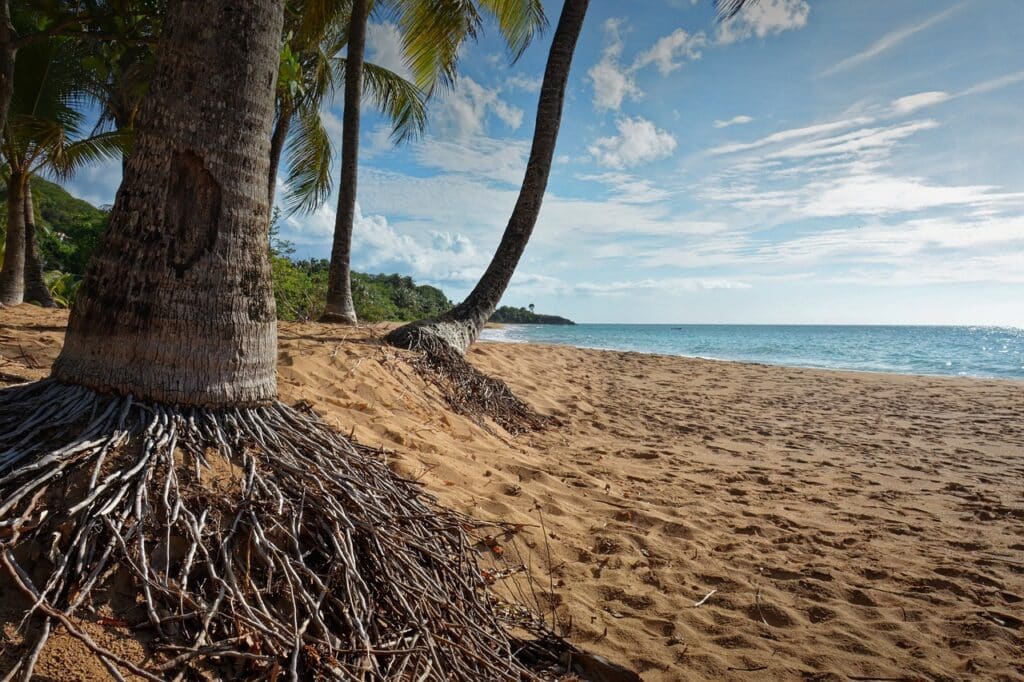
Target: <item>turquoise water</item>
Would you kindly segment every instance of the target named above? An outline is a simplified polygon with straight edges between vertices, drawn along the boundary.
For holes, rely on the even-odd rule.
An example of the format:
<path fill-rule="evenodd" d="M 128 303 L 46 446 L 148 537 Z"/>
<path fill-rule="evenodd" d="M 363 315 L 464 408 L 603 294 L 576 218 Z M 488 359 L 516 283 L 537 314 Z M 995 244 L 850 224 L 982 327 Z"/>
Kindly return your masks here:
<path fill-rule="evenodd" d="M 988 327 L 856 326 L 752 325 L 652 325 L 580 324 L 573 326 L 513 325 L 483 331 L 483 340 L 564 344 L 583 347 L 763 363 L 789 366 L 912 374 L 1024 379 L 1024 329 Z"/>

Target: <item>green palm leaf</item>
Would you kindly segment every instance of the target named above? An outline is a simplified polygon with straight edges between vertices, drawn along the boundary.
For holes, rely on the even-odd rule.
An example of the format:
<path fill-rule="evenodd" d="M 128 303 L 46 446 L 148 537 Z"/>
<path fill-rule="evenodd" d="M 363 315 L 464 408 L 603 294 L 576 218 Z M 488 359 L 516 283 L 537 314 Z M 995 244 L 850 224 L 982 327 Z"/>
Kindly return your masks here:
<path fill-rule="evenodd" d="M 70 141 L 65 136 L 56 137 L 46 150 L 45 170 L 59 179 L 66 180 L 83 167 L 107 160 L 120 158 L 130 146 L 133 136 L 130 129 L 100 133 L 87 138 Z"/>
<path fill-rule="evenodd" d="M 297 125 L 288 139 L 287 156 L 289 171 L 287 182 L 288 187 L 286 202 L 289 213 L 308 213 L 317 209 L 330 194 L 332 187 L 331 164 L 333 153 L 330 137 L 324 126 L 319 109 L 305 109 L 299 114 Z"/>
<path fill-rule="evenodd" d="M 512 55 L 513 61 L 517 60 L 540 32 L 547 26 L 547 20 L 540 0 L 478 0 L 480 7 L 494 17 Z"/>

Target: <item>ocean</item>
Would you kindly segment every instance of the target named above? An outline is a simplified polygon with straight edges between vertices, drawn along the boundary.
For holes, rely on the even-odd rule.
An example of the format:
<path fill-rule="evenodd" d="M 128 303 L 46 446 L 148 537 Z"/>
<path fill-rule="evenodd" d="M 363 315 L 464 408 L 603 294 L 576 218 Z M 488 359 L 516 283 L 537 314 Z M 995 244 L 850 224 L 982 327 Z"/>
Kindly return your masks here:
<path fill-rule="evenodd" d="M 1024 379 L 1024 329 L 999 327 L 774 325 L 679 325 L 579 324 L 574 326 L 528 325 L 509 325 L 484 331 L 482 339 L 491 341 L 563 344 L 581 347 L 804 367 L 924 375 L 968 376 L 989 378 Z"/>

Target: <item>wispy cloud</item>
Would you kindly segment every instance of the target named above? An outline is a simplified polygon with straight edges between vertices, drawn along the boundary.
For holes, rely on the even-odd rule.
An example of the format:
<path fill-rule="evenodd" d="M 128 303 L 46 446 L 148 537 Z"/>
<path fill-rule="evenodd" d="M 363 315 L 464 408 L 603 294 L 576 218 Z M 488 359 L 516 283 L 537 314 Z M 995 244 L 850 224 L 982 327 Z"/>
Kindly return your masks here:
<path fill-rule="evenodd" d="M 747 289 L 752 286 L 744 282 L 721 278 L 691 278 L 668 277 L 664 278 L 648 278 L 637 280 L 632 280 L 605 282 L 581 282 L 574 287 L 577 292 L 599 295 L 609 295 L 634 293 L 638 291 L 653 291 L 670 294 L 675 292 L 720 289 Z"/>
<path fill-rule="evenodd" d="M 715 120 L 713 123 L 713 127 L 718 128 L 724 128 L 736 125 L 741 125 L 749 123 L 753 121 L 753 117 L 746 115 L 738 115 L 729 119 L 723 120 Z"/>
<path fill-rule="evenodd" d="M 946 9 L 919 23 L 907 26 L 887 34 L 873 43 L 863 51 L 842 60 L 831 67 L 821 72 L 820 76 L 828 76 L 860 65 L 899 45 L 912 36 L 946 19 L 964 7 L 968 3 L 964 2 Z"/>
<path fill-rule="evenodd" d="M 941 91 L 928 91 L 898 98 L 892 102 L 892 107 L 895 114 L 906 114 L 911 113 L 921 108 L 932 106 L 948 100 L 951 96 L 947 92 Z"/>
<path fill-rule="evenodd" d="M 981 82 L 965 90 L 960 94 L 961 96 L 987 93 L 1024 81 L 1024 71 L 1019 71 L 1008 75 Z"/>
<path fill-rule="evenodd" d="M 741 152 L 791 140 L 819 135 L 870 123 L 874 120 L 869 117 L 857 117 L 849 119 L 845 119 L 802 127 L 783 130 L 748 143 L 730 143 L 713 148 L 709 151 L 713 155 L 720 155 Z"/>
<path fill-rule="evenodd" d="M 898 98 L 892 102 L 892 113 L 899 115 L 911 113 L 919 109 L 936 105 L 944 102 L 962 97 L 990 93 L 1019 83 L 1024 82 L 1024 71 L 1020 71 L 983 81 L 954 94 L 943 91 L 927 91 Z"/>

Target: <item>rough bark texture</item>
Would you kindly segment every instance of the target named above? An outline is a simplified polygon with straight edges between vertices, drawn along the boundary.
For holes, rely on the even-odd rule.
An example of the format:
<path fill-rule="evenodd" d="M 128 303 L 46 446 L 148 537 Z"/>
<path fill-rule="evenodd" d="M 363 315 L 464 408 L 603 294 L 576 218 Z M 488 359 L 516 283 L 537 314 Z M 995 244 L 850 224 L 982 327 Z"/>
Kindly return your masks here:
<path fill-rule="evenodd" d="M 284 145 L 289 131 L 292 114 L 290 107 L 282 107 L 277 119 L 271 139 L 270 154 L 270 165 L 268 173 L 268 203 L 273 208 L 277 176 Z"/>
<path fill-rule="evenodd" d="M 10 17 L 9 0 L 0 0 L 0 132 L 4 129 L 13 91 L 13 84 L 16 50 L 12 45 L 15 34 Z"/>
<path fill-rule="evenodd" d="M 19 172 L 11 170 L 7 186 L 7 228 L 5 250 L 2 268 L 0 268 L 0 305 L 16 305 L 23 302 L 25 261 L 25 228 L 24 193 L 25 189 L 24 176 Z"/>
<path fill-rule="evenodd" d="M 497 250 L 488 268 L 474 289 L 466 299 L 440 318 L 415 322 L 396 329 L 388 335 L 387 341 L 396 346 L 429 350 L 441 342 L 462 354 L 476 339 L 501 300 L 528 242 L 538 218 L 552 163 L 561 119 L 565 91 L 575 46 L 581 30 L 589 0 L 565 0 L 552 43 L 540 92 L 531 151 L 519 197 Z"/>
<path fill-rule="evenodd" d="M 353 324 L 357 322 L 352 296 L 350 263 L 351 257 L 351 246 L 356 200 L 360 112 L 366 28 L 368 17 L 368 0 L 353 0 L 350 20 L 345 73 L 344 106 L 339 195 L 328 280 L 327 298 L 323 321 Z"/>
<path fill-rule="evenodd" d="M 43 278 L 43 264 L 37 241 L 37 236 L 33 202 L 30 182 L 26 182 L 23 201 L 24 211 L 25 233 L 24 297 L 25 301 L 37 304 L 44 307 L 55 308 L 56 305 Z"/>
<path fill-rule="evenodd" d="M 215 407 L 266 403 L 275 397 L 276 324 L 265 235 L 269 214 L 266 189 L 274 91 L 283 18 L 283 0 L 182 0 L 170 3 L 151 90 L 137 121 L 135 145 L 114 204 L 107 233 L 87 271 L 70 318 L 65 346 L 52 371 L 58 380 L 172 404 Z"/>

